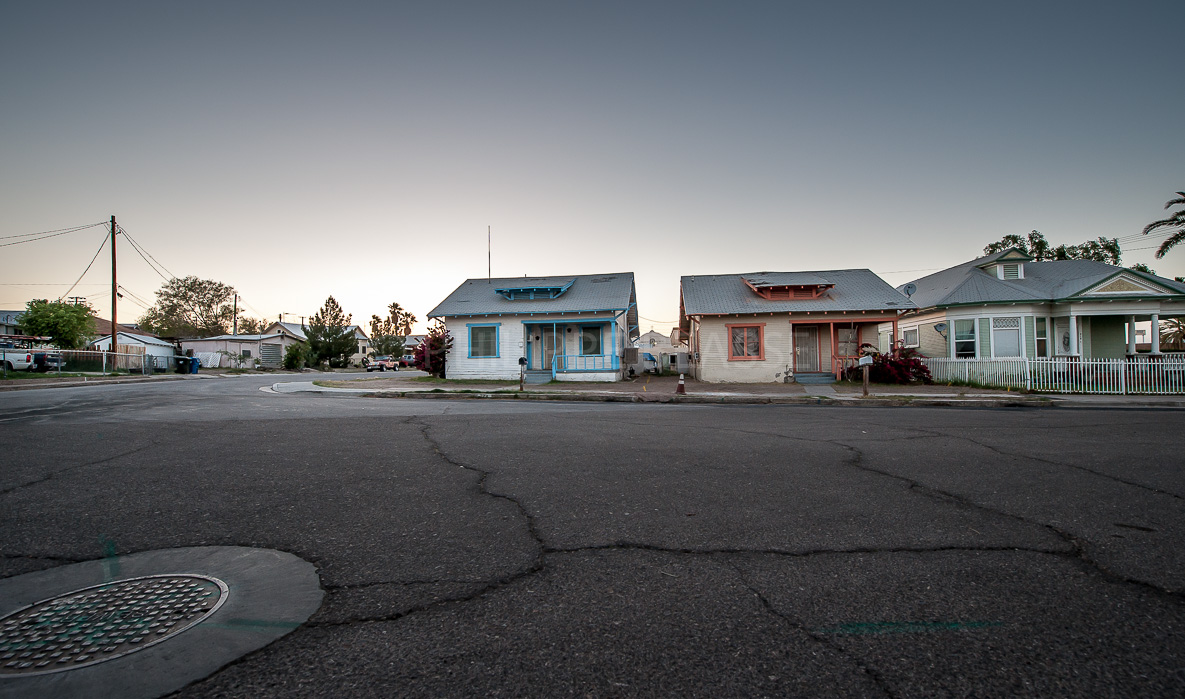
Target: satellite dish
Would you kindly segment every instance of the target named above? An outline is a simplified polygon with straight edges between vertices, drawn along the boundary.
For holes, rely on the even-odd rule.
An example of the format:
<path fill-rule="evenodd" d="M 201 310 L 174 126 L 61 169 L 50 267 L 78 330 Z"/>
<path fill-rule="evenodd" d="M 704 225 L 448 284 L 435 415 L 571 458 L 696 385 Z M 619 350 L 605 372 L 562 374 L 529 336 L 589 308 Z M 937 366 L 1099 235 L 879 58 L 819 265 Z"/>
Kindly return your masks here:
<path fill-rule="evenodd" d="M 903 291 L 907 297 L 911 297 L 916 291 L 916 284 L 912 283 L 908 283 L 903 287 Z"/>

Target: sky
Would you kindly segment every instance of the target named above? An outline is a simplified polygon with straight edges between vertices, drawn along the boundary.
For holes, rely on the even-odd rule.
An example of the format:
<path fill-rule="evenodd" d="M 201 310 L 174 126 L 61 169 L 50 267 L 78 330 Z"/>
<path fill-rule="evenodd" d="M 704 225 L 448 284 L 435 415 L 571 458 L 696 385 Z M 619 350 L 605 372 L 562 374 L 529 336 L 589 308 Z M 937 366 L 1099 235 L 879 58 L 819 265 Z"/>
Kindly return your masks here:
<path fill-rule="evenodd" d="M 134 241 L 163 267 L 162 275 L 119 239 L 120 321 L 139 318 L 168 274 L 214 279 L 237 288 L 248 317 L 311 316 L 331 294 L 362 327 L 396 301 L 420 319 L 466 278 L 499 277 L 634 272 L 642 332 L 676 325 L 680 275 L 869 268 L 895 286 L 977 257 L 989 242 L 1039 229 L 1053 245 L 1105 237 L 1123 240 L 1123 264 L 1145 262 L 1163 276 L 1185 275 L 1185 245 L 1155 261 L 1155 241 L 1135 238 L 1185 182 L 1179 2 L 432 2 L 6 2 L 0 32 L 0 238 L 117 219 Z M 0 309 L 21 309 L 29 299 L 63 297 L 96 253 L 106 233 L 97 228 L 0 249 Z M 110 318 L 110 256 L 106 247 L 74 290 Z"/>

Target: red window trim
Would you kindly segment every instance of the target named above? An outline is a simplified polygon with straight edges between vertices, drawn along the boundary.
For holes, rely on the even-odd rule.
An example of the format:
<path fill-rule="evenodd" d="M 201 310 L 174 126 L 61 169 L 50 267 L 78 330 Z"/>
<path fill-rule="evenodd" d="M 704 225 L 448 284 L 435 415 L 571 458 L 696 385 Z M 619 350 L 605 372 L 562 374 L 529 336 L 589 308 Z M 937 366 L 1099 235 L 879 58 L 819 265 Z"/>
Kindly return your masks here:
<path fill-rule="evenodd" d="M 765 345 L 764 338 L 764 331 L 765 323 L 738 323 L 736 324 L 726 324 L 728 356 L 728 361 L 763 361 Z M 759 352 L 758 356 L 737 356 L 733 354 L 732 331 L 735 328 L 758 328 L 758 338 Z"/>

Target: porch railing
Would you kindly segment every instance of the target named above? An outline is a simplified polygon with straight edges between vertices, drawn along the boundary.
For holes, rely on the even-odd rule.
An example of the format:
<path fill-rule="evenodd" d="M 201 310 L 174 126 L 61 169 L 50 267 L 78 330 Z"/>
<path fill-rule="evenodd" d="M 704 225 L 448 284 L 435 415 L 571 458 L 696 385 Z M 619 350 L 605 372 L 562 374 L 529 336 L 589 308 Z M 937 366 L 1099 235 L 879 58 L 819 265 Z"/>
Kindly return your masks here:
<path fill-rule="evenodd" d="M 859 356 L 844 356 L 838 355 L 832 357 L 832 372 L 838 378 L 842 378 L 847 369 L 858 366 Z"/>
<path fill-rule="evenodd" d="M 1072 357 L 1032 359 L 962 359 L 922 358 L 935 382 L 954 382 L 972 383 L 990 387 L 1019 389 L 1058 393 L 1111 394 L 1185 394 L 1185 355 L 1175 353 L 1170 355 L 1139 356 L 1123 359 L 1106 359 L 1084 360 Z"/>
<path fill-rule="evenodd" d="M 556 355 L 553 361 L 553 374 L 557 372 L 575 372 L 614 371 L 618 369 L 618 358 L 613 355 L 605 355 Z"/>

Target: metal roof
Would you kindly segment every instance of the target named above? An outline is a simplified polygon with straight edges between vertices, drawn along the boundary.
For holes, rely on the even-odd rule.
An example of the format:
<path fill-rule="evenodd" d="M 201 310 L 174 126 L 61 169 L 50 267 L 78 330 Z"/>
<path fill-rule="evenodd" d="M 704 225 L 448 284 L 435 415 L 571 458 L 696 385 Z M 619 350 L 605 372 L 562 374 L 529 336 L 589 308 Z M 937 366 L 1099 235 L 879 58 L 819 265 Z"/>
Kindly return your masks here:
<path fill-rule="evenodd" d="M 459 316 L 567 313 L 585 311 L 627 311 L 635 302 L 634 279 L 632 272 L 607 274 L 568 276 L 479 279 L 467 279 L 429 313 L 428 318 Z M 533 288 L 561 288 L 569 284 L 568 290 L 554 298 L 545 297 L 508 299 L 498 290 Z"/>
<path fill-rule="evenodd" d="M 763 272 L 750 275 L 740 275 L 755 287 L 802 286 L 817 286 L 831 284 L 827 280 L 813 273 L 799 272 Z"/>
<path fill-rule="evenodd" d="M 880 311 L 910 310 L 917 307 L 882 279 L 868 269 L 851 269 L 805 272 L 682 276 L 681 281 L 684 314 L 689 316 L 702 315 L 806 312 Z M 745 279 L 813 279 L 818 281 L 775 281 L 773 285 L 835 285 L 814 299 L 764 299 L 745 283 Z"/>
<path fill-rule="evenodd" d="M 1185 284 L 1129 269 L 1091 260 L 1023 261 L 1024 279 L 1002 280 L 979 267 L 994 261 L 1002 252 L 961 264 L 911 282 L 917 288 L 911 299 L 920 308 L 1014 302 L 1048 302 L 1070 298 L 1121 272 L 1155 283 L 1177 293 L 1185 294 Z"/>

